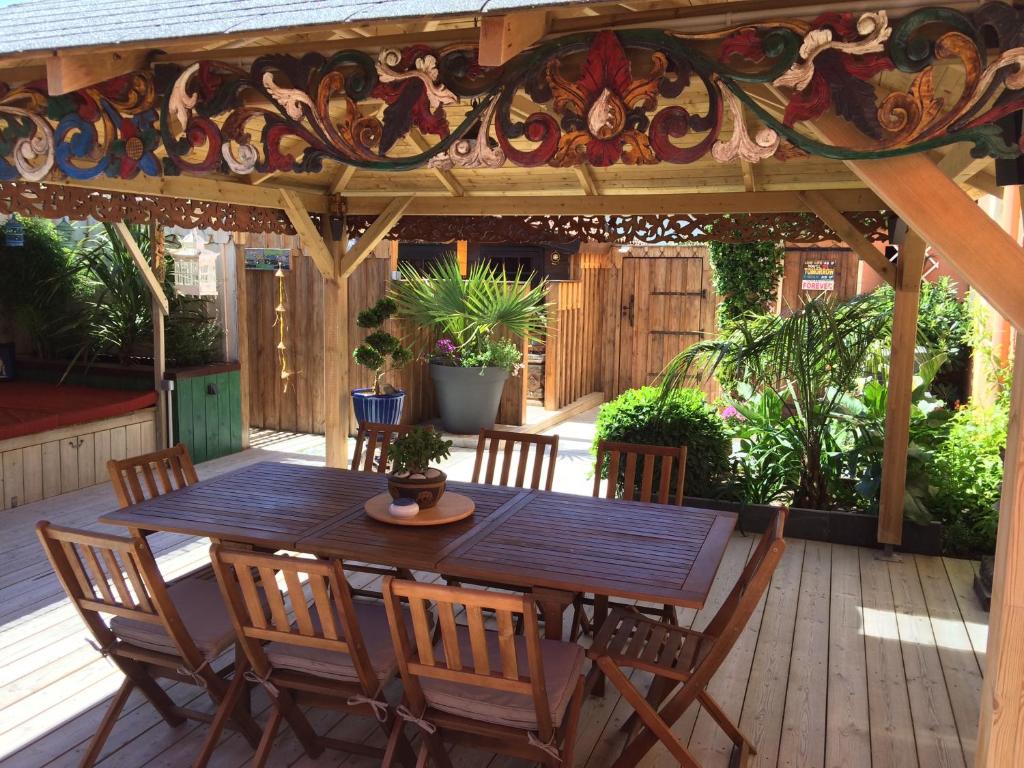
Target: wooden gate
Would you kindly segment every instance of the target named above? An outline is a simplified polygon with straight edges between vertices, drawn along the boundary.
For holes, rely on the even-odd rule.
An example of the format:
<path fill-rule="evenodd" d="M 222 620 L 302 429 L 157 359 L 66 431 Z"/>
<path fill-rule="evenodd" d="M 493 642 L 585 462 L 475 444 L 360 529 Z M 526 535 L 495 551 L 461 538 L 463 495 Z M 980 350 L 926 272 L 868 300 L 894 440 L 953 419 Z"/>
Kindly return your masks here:
<path fill-rule="evenodd" d="M 715 313 L 716 299 L 711 286 L 711 274 L 705 247 L 686 248 L 659 249 L 656 256 L 628 256 L 623 259 L 620 299 L 620 326 L 617 392 L 654 383 L 668 362 L 685 348 L 715 332 Z M 713 381 L 700 387 L 712 398 L 719 396 L 717 384 Z M 696 376 L 689 385 L 702 386 Z"/>

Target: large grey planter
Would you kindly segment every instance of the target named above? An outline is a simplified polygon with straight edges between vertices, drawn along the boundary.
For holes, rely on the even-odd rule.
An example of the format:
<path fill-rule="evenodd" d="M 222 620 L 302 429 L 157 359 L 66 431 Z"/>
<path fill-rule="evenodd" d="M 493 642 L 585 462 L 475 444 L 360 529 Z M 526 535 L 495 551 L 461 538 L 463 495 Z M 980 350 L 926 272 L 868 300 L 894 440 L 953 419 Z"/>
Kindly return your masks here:
<path fill-rule="evenodd" d="M 504 384 L 510 374 L 503 368 L 468 368 L 442 365 L 431 363 L 430 368 L 443 429 L 448 432 L 458 434 L 476 434 L 483 428 L 494 428 Z"/>

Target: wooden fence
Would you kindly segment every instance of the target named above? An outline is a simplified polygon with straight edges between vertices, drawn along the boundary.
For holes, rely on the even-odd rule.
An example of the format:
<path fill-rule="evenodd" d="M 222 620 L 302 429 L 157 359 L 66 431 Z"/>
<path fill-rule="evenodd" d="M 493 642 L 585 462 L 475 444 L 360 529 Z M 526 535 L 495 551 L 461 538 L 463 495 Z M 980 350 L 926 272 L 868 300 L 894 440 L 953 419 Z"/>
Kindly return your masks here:
<path fill-rule="evenodd" d="M 585 247 L 578 256 L 575 280 L 550 283 L 547 299 L 550 305 L 548 334 L 545 345 L 544 394 L 544 408 L 551 410 L 559 409 L 592 392 L 604 390 L 606 340 L 608 336 L 605 311 L 609 288 L 610 260 L 605 252 L 589 250 Z"/>
<path fill-rule="evenodd" d="M 279 247 L 292 249 L 291 269 L 285 273 L 286 307 L 286 348 L 291 376 L 286 391 L 281 380 L 277 354 L 278 330 L 275 326 L 278 282 L 271 271 L 246 270 L 248 326 L 248 338 L 239 341 L 248 344 L 248 376 L 251 427 L 256 428 L 324 434 L 323 279 L 313 263 L 302 252 L 297 238 L 271 235 L 250 235 L 246 247 Z M 355 325 L 358 312 L 376 302 L 388 289 L 392 269 L 391 244 L 384 242 L 349 277 L 348 289 L 350 346 L 354 348 L 370 332 Z M 419 423 L 433 418 L 437 412 L 427 363 L 419 359 L 387 378 L 394 386 L 407 391 L 402 423 Z M 499 423 L 516 425 L 524 422 L 526 371 L 507 382 L 498 416 Z M 425 330 L 412 328 L 399 321 L 389 321 L 387 329 L 421 351 L 428 350 L 434 338 Z M 372 374 L 349 358 L 349 381 L 353 388 L 371 386 Z"/>

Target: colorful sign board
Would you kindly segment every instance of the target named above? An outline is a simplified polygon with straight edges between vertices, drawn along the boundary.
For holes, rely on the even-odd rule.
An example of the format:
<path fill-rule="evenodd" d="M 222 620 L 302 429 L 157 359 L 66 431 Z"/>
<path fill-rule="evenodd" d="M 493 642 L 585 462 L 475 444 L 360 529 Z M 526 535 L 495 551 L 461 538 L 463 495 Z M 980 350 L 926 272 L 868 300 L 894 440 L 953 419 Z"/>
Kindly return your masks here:
<path fill-rule="evenodd" d="M 801 290 L 808 291 L 831 291 L 835 290 L 836 261 L 832 260 L 809 260 L 804 262 L 802 270 Z"/>
<path fill-rule="evenodd" d="M 283 270 L 290 270 L 290 263 L 291 249 L 283 248 L 245 248 L 245 265 L 247 269 L 275 271 L 279 268 Z"/>

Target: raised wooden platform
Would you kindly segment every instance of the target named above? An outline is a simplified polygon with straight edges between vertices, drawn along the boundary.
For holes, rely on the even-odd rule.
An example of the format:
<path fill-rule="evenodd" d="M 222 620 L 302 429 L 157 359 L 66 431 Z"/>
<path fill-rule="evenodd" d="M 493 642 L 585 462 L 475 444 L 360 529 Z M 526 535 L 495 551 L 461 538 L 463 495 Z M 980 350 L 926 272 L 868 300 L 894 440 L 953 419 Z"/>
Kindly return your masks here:
<path fill-rule="evenodd" d="M 753 738 L 759 752 L 755 766 L 898 768 L 971 765 L 988 626 L 970 588 L 976 565 L 970 561 L 908 556 L 898 563 L 879 562 L 873 551 L 792 540 L 764 602 L 711 688 L 716 698 Z M 94 527 L 98 515 L 114 506 L 113 494 L 105 484 L 2 513 L 0 525 L 0 768 L 74 765 L 120 680 L 118 674 L 85 642 L 84 628 L 52 577 L 31 528 L 37 519 Z M 124 768 L 188 765 L 200 742 L 203 730 L 191 723 L 172 730 L 134 693 L 108 742 L 102 766 Z M 630 712 L 612 689 L 605 698 L 588 700 L 581 723 L 577 766 L 605 768 L 624 741 L 618 729 Z M 200 465 L 204 477 L 255 461 L 321 462 L 323 439 L 306 435 L 274 441 L 263 435 L 262 448 Z M 705 715 L 689 715 L 676 726 L 705 766 L 727 766 L 726 743 Z M 163 571 L 170 576 L 204 562 L 207 543 L 163 534 L 154 539 Z M 371 759 L 328 753 L 314 762 L 306 759 L 286 727 L 271 758 L 272 766 L 373 766 Z M 339 738 L 378 739 L 378 731 L 366 718 L 342 718 L 337 713 L 314 711 L 313 724 Z M 711 599 L 720 601 L 751 550 L 752 538 L 736 535 L 730 545 Z M 253 754 L 244 741 L 230 734 L 216 754 L 213 765 L 241 768 Z M 571 449 L 560 459 L 556 485 L 571 491 L 584 467 L 582 428 L 578 456 Z M 452 762 L 464 768 L 521 768 L 527 764 L 470 751 L 457 751 Z M 192 687 L 170 685 L 171 697 L 209 709 L 209 702 Z M 449 472 L 456 478 L 471 470 L 469 452 L 456 450 Z M 675 765 L 660 747 L 646 759 L 644 766 Z M 683 619 L 699 629 L 716 606 Z M 267 703 L 260 693 L 255 709 L 265 720 Z"/>

